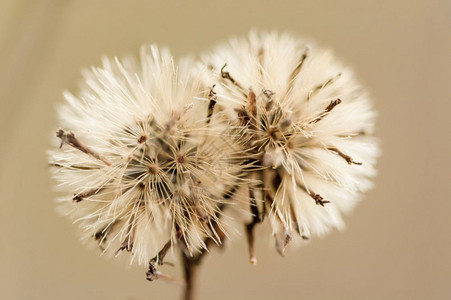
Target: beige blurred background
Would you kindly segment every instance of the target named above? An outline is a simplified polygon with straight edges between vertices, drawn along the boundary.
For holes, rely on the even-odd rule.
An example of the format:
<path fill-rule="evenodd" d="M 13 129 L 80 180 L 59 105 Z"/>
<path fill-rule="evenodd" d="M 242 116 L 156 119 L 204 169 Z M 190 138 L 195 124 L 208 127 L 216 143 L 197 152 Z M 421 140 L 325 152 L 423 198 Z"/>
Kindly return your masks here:
<path fill-rule="evenodd" d="M 144 268 L 106 260 L 80 243 L 74 226 L 55 212 L 53 200 L 55 196 L 47 169 L 45 152 L 57 127 L 54 110 L 64 88 L 76 92 L 80 69 L 98 63 L 101 54 L 120 55 L 136 53 L 141 44 L 153 42 L 171 47 L 176 57 L 186 53 L 198 53 L 230 35 L 244 35 L 252 28 L 286 29 L 300 36 L 307 36 L 335 49 L 336 53 L 355 68 L 361 79 L 370 89 L 379 113 L 378 134 L 382 140 L 383 154 L 378 164 L 379 174 L 375 189 L 365 195 L 365 199 L 347 219 L 348 230 L 320 239 L 313 239 L 306 247 L 290 251 L 284 260 L 262 239 L 258 244 L 259 265 L 255 267 L 248 265 L 246 244 L 242 241 L 235 242 L 223 252 L 214 251 L 206 261 L 201 276 L 200 299 L 451 299 L 451 204 L 450 173 L 451 133 L 450 129 L 451 93 L 448 88 L 451 78 L 451 1 L 445 1 L 223 1 L 138 1 L 0 0 L 0 299 L 179 299 L 181 288 L 164 282 L 146 282 Z M 180 277 L 180 270 L 165 266 L 165 271 Z"/>

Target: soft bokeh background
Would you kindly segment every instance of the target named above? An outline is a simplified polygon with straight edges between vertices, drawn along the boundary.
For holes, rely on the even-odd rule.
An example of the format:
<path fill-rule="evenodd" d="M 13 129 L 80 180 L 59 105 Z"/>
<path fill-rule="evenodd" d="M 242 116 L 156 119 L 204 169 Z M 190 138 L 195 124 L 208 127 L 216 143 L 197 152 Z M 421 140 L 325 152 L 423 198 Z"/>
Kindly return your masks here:
<path fill-rule="evenodd" d="M 230 35 L 244 35 L 252 28 L 286 29 L 300 36 L 312 37 L 322 44 L 330 46 L 346 61 L 355 67 L 361 79 L 370 89 L 379 113 L 378 133 L 382 141 L 383 155 L 378 164 L 379 173 L 375 189 L 365 195 L 365 200 L 347 220 L 348 229 L 322 239 L 314 239 L 305 247 L 292 251 L 282 260 L 266 240 L 258 243 L 259 265 L 255 267 L 248 265 L 246 244 L 239 240 L 223 252 L 214 251 L 205 263 L 201 278 L 200 299 L 451 299 L 451 205 L 450 174 L 451 134 L 450 130 L 451 96 L 449 87 L 451 78 L 451 1 L 321 1 L 138 1 L 0 0 L 0 287 L 2 299 L 179 299 L 181 288 L 164 282 L 149 283 L 145 279 L 145 269 L 103 259 L 79 243 L 74 226 L 55 213 L 51 186 L 44 153 L 57 126 L 53 107 L 61 100 L 62 89 L 76 90 L 80 68 L 99 63 L 100 54 L 117 55 L 136 53 L 141 44 L 153 42 L 171 47 L 176 57 L 186 53 L 198 53 Z M 180 278 L 180 269 L 168 270 Z"/>

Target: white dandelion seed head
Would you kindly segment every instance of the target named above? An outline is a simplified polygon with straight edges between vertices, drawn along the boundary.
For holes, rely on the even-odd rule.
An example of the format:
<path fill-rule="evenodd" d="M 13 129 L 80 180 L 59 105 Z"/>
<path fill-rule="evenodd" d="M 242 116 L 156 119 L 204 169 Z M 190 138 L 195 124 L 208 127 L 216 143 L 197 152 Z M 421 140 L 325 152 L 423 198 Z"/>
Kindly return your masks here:
<path fill-rule="evenodd" d="M 267 210 L 278 249 L 282 250 L 291 238 L 296 235 L 306 238 L 327 233 L 333 228 L 344 228 L 342 214 L 351 210 L 360 198 L 361 193 L 372 187 L 371 178 L 376 174 L 374 166 L 379 152 L 377 140 L 373 134 L 376 114 L 366 92 L 360 86 L 351 70 L 336 59 L 332 52 L 287 34 L 251 32 L 247 38 L 234 38 L 216 47 L 213 51 L 202 56 L 202 65 L 208 67 L 211 72 L 203 77 L 206 84 L 216 83 L 217 102 L 240 129 L 243 136 L 238 143 L 246 147 L 260 169 L 250 172 L 262 183 L 253 187 L 260 194 L 256 200 L 259 213 Z"/>
<path fill-rule="evenodd" d="M 190 253 L 203 248 L 205 238 L 210 237 L 217 240 L 217 234 L 211 225 L 214 221 L 222 231 L 226 218 L 219 219 L 221 212 L 220 206 L 226 200 L 221 196 L 235 184 L 240 165 L 229 163 L 233 150 L 229 145 L 231 137 L 223 133 L 226 128 L 219 114 L 212 120 L 207 118 L 209 88 L 200 81 L 202 71 L 192 72 L 193 60 L 185 59 L 176 64 L 168 51 L 149 46 L 141 49 L 140 60 L 129 58 L 123 60 L 103 58 L 101 67 L 96 67 L 84 72 L 84 82 L 77 96 L 67 92 L 64 95 L 66 102 L 57 109 L 61 128 L 58 133 L 63 145 L 61 149 L 49 150 L 49 160 L 60 189 L 69 195 L 60 199 L 59 210 L 70 217 L 83 230 L 85 239 L 93 240 L 99 248 L 117 255 L 123 250 L 131 252 L 133 259 L 144 265 L 169 241 L 182 240 Z"/>

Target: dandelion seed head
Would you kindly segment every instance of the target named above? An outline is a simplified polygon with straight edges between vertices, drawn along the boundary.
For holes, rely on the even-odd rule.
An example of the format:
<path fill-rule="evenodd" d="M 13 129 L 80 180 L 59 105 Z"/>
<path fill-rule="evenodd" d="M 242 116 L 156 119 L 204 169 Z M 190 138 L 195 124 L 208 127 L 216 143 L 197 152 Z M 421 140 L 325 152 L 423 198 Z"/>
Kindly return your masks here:
<path fill-rule="evenodd" d="M 57 132 L 62 148 L 49 151 L 49 160 L 60 189 L 67 194 L 59 202 L 59 210 L 70 217 L 84 231 L 84 239 L 93 241 L 103 251 L 117 255 L 125 251 L 131 252 L 133 260 L 145 265 L 169 239 L 175 244 L 180 239 L 191 254 L 205 247 L 204 240 L 209 237 L 217 241 L 213 221 L 220 230 L 224 230 L 224 220 L 219 220 L 220 205 L 225 201 L 222 195 L 233 187 L 240 167 L 230 163 L 233 150 L 229 145 L 231 137 L 223 133 L 225 128 L 220 114 L 208 120 L 208 101 L 198 100 L 207 98 L 212 89 L 201 82 L 201 72 L 192 72 L 193 62 L 189 59 L 181 60 L 177 65 L 168 50 L 159 50 L 156 46 L 142 47 L 139 60 L 130 57 L 122 60 L 103 58 L 101 67 L 94 67 L 83 72 L 84 80 L 78 96 L 65 91 L 64 96 L 66 102 L 57 108 L 61 129 Z"/>
<path fill-rule="evenodd" d="M 276 246 L 281 253 L 293 236 L 305 238 L 326 234 L 333 228 L 343 228 L 344 224 L 342 215 L 352 209 L 360 198 L 361 194 L 372 187 L 371 178 L 376 174 L 374 166 L 379 152 L 377 140 L 374 136 L 374 124 L 376 115 L 366 91 L 362 89 L 351 70 L 343 64 L 328 50 L 289 35 L 275 32 L 251 32 L 247 38 L 235 38 L 219 45 L 212 51 L 203 55 L 201 63 L 210 69 L 210 74 L 203 77 L 206 84 L 216 83 L 217 103 L 233 121 L 241 134 L 238 144 L 245 148 L 257 167 L 248 175 L 259 180 L 261 184 L 249 185 L 249 189 L 259 194 L 250 209 L 256 209 L 259 218 L 254 218 L 253 223 L 259 223 L 266 211 L 272 226 L 272 233 L 276 238 Z"/>

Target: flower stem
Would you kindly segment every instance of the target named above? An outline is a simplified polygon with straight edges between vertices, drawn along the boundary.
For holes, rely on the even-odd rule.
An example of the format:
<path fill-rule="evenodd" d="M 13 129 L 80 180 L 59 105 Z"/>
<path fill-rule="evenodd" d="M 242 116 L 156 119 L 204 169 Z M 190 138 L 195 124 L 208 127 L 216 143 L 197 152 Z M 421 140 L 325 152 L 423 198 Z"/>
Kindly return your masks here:
<path fill-rule="evenodd" d="M 204 255 L 209 252 L 204 252 L 195 257 L 187 255 L 184 251 L 181 251 L 183 261 L 184 271 L 185 283 L 185 287 L 183 299 L 186 300 L 194 300 L 197 298 L 198 282 L 199 270 L 201 261 L 200 257 Z"/>

